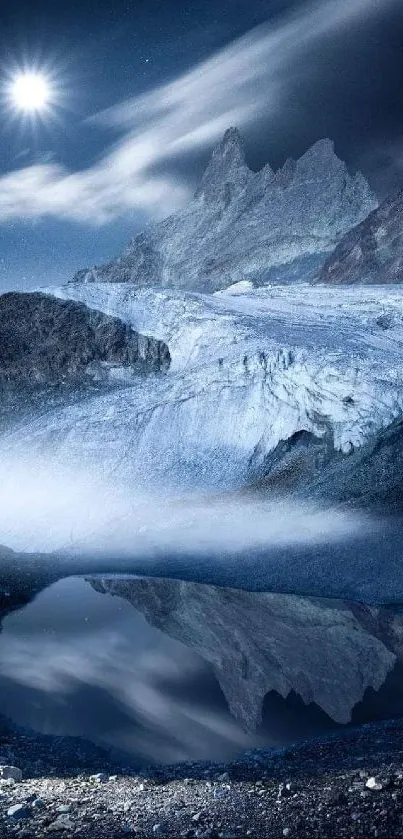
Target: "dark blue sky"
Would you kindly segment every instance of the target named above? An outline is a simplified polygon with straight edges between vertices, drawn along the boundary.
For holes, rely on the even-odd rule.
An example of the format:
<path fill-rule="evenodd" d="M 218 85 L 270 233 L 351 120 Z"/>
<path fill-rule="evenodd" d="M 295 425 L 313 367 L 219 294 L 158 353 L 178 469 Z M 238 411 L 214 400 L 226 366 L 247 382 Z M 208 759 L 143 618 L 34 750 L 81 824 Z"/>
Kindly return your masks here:
<path fill-rule="evenodd" d="M 305 3 L 282 0 L 146 0 L 82 1 L 18 0 L 0 4 L 0 62 L 4 89 L 11 71 L 24 65 L 42 68 L 54 78 L 55 98 L 53 114 L 32 124 L 10 112 L 3 94 L 3 117 L 0 121 L 0 289 L 32 286 L 64 281 L 78 268 L 107 259 L 119 252 L 135 230 L 184 202 L 191 193 L 216 140 L 229 123 L 238 122 L 243 133 L 250 164 L 256 169 L 268 160 L 276 167 L 289 155 L 297 156 L 322 135 L 334 138 L 337 152 L 353 167 L 360 166 L 381 195 L 403 185 L 403 9 L 400 0 L 321 0 Z M 113 107 L 106 117 L 91 118 Z M 201 71 L 193 71 L 203 61 Z"/>

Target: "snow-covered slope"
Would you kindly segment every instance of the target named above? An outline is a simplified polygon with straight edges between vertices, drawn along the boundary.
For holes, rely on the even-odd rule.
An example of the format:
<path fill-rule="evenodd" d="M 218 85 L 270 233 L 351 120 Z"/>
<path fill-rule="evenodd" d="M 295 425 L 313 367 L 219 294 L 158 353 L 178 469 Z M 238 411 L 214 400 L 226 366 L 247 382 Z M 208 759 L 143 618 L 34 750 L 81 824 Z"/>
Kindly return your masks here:
<path fill-rule="evenodd" d="M 148 289 L 138 290 L 133 285 L 75 284 L 52 291 L 60 297 L 85 301 L 91 307 L 117 316 L 141 332 L 163 339 L 169 346 L 172 360 L 169 372 L 163 379 L 150 379 L 120 391 L 95 398 L 33 420 L 28 429 L 31 454 L 51 439 L 55 458 L 94 466 L 108 476 L 119 470 L 119 478 L 149 486 L 153 483 L 177 489 L 205 487 L 218 490 L 238 486 L 250 477 L 252 460 L 256 470 L 257 461 L 296 432 L 304 429 L 320 437 L 330 430 L 335 449 L 347 453 L 401 416 L 403 401 L 403 299 L 398 290 L 391 288 L 352 289 L 344 290 L 305 286 L 261 288 L 240 294 L 198 295 L 172 291 Z M 0 452 L 24 444 L 18 432 L 0 440 Z"/>
<path fill-rule="evenodd" d="M 75 278 L 75 282 L 133 282 L 140 286 L 156 286 L 212 292 L 248 278 L 261 283 L 278 267 L 295 264 L 287 270 L 281 269 L 278 276 L 285 280 L 301 275 L 309 280 L 344 233 L 361 221 L 378 205 L 376 199 L 362 173 L 350 176 L 346 166 L 335 154 L 331 140 L 320 140 L 297 161 L 289 160 L 275 174 L 268 165 L 255 174 L 246 165 L 241 139 L 236 129 L 229 129 L 215 150 L 193 201 L 181 211 L 135 236 L 121 256 L 109 264 L 79 271 Z M 312 264 L 305 259 L 315 257 Z"/>
<path fill-rule="evenodd" d="M 224 293 L 211 296 L 152 289 L 138 290 L 132 286 L 94 284 L 63 287 L 54 293 L 72 297 L 128 321 L 137 329 L 165 340 L 170 348 L 172 362 L 169 376 L 153 390 L 152 397 L 160 406 L 159 419 L 150 416 L 150 423 L 160 422 L 166 411 L 171 445 L 180 458 L 180 450 L 196 463 L 204 449 L 208 453 L 209 473 L 215 485 L 225 484 L 221 449 L 232 451 L 234 460 L 228 466 L 236 485 L 247 470 L 250 457 L 258 444 L 262 452 L 271 451 L 282 440 L 303 429 L 321 435 L 330 428 L 333 434 L 335 448 L 345 452 L 363 444 L 368 437 L 400 416 L 403 399 L 400 393 L 403 370 L 401 351 L 403 339 L 403 298 L 398 289 L 347 290 L 315 288 L 305 285 L 244 289 L 242 294 Z M 220 451 L 219 475 L 211 476 L 212 459 Z M 170 415 L 175 406 L 176 418 Z"/>

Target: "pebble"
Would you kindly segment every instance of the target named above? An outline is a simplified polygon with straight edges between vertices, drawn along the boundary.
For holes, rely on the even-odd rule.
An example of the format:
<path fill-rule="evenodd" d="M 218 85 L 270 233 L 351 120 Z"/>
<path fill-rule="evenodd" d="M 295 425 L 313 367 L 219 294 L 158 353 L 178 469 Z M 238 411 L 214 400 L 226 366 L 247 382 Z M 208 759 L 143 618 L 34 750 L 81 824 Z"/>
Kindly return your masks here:
<path fill-rule="evenodd" d="M 337 750 L 337 743 L 309 746 L 305 768 L 300 757 L 295 757 L 293 766 L 284 764 L 282 758 L 263 755 L 257 768 L 244 758 L 230 766 L 228 774 L 222 771 L 223 766 L 206 768 L 197 763 L 183 769 L 161 768 L 138 775 L 119 767 L 114 783 L 104 783 L 114 777 L 110 764 L 97 760 L 75 771 L 63 772 L 63 766 L 57 770 L 47 764 L 48 755 L 38 760 L 30 742 L 25 750 L 25 759 L 18 753 L 7 749 L 2 755 L 3 766 L 22 767 L 24 779 L 20 784 L 12 778 L 1 778 L 0 839 L 102 839 L 111 839 L 115 836 L 161 839 L 166 836 L 188 839 L 227 839 L 266 836 L 288 839 L 305 835 L 315 839 L 333 836 L 355 839 L 365 836 L 380 839 L 402 836 L 403 788 L 403 750 L 395 735 L 387 741 L 380 756 L 371 753 L 372 742 L 366 733 L 364 741 L 359 740 L 358 749 L 366 754 L 369 771 L 351 765 L 352 748 L 350 739 Z M 109 767 L 107 774 L 96 770 Z M 191 775 L 184 784 L 184 772 Z M 296 761 L 301 760 L 303 772 Z"/>
<path fill-rule="evenodd" d="M 376 777 L 372 776 L 372 777 L 368 778 L 365 785 L 368 789 L 376 791 L 379 791 L 383 789 L 383 785 Z"/>
<path fill-rule="evenodd" d="M 21 819 L 29 818 L 32 814 L 31 808 L 25 804 L 21 803 L 12 806 L 7 810 L 7 815 L 14 818 L 18 820 Z"/>
<path fill-rule="evenodd" d="M 74 827 L 74 823 L 67 814 L 62 814 L 57 817 L 57 819 L 52 822 L 51 826 L 53 830 L 68 830 Z"/>
<path fill-rule="evenodd" d="M 42 809 L 46 807 L 45 802 L 40 798 L 35 798 L 32 803 L 33 808 L 38 809 Z"/>
<path fill-rule="evenodd" d="M 279 785 L 278 792 L 278 797 L 281 798 L 285 797 L 289 797 L 292 793 L 291 783 L 287 782 L 286 784 L 282 783 Z"/>
<path fill-rule="evenodd" d="M 215 788 L 213 792 L 213 797 L 216 798 L 221 798 L 226 797 L 229 793 L 231 788 L 227 787 L 221 787 L 219 788 Z"/>

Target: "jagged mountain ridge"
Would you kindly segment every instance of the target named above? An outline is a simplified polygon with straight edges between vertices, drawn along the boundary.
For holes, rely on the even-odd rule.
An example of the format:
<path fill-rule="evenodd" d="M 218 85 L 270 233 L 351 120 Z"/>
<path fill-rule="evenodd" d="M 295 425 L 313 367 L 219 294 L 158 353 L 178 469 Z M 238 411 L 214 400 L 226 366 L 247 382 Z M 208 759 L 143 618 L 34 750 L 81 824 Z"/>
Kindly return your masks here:
<path fill-rule="evenodd" d="M 345 284 L 349 283 L 374 284 L 403 283 L 403 190 L 388 198 L 361 223 L 345 234 L 322 268 L 318 281 L 328 284 Z"/>
<path fill-rule="evenodd" d="M 350 176 L 346 166 L 335 154 L 333 143 L 327 139 L 318 141 L 297 161 L 289 160 L 275 173 L 268 164 L 259 172 L 251 171 L 246 162 L 241 137 L 236 128 L 228 130 L 214 152 L 193 200 L 182 210 L 135 236 L 120 258 L 105 265 L 79 271 L 74 278 L 74 282 L 132 282 L 139 286 L 159 286 L 209 292 L 228 287 L 239 280 L 250 279 L 257 283 L 264 282 L 270 270 L 310 255 L 318 256 L 316 270 L 344 233 L 367 216 L 377 205 L 377 201 L 363 175 Z"/>

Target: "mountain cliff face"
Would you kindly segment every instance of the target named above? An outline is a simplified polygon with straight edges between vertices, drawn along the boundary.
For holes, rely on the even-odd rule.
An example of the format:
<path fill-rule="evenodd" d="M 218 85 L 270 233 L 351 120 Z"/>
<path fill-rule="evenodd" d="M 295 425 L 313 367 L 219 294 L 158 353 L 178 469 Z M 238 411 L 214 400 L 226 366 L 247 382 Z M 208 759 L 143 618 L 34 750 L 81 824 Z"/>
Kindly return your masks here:
<path fill-rule="evenodd" d="M 403 282 L 403 190 L 396 195 L 388 198 L 361 223 L 346 234 L 323 266 L 318 281 L 329 284 L 340 284 L 353 283 L 372 284 L 399 283 Z"/>
<path fill-rule="evenodd" d="M 246 164 L 241 137 L 236 129 L 229 129 L 215 150 L 193 201 L 181 211 L 135 236 L 121 257 L 105 265 L 79 271 L 73 281 L 78 283 L 99 282 L 130 282 L 140 286 L 159 286 L 190 290 L 213 292 L 245 279 L 260 283 L 267 279 L 269 271 L 308 256 L 316 256 L 315 271 L 344 233 L 364 218 L 378 205 L 364 177 L 359 173 L 351 178 L 344 163 L 337 158 L 330 140 L 320 140 L 297 161 L 290 160 L 276 173 L 268 165 L 258 172 L 252 172 Z M 302 263 L 296 274 L 306 276 L 313 266 Z"/>
<path fill-rule="evenodd" d="M 124 368 L 139 372 L 164 370 L 169 366 L 169 350 L 163 342 L 140 335 L 119 319 L 88 308 L 82 303 L 71 301 L 63 301 L 41 293 L 12 293 L 0 296 L 0 387 L 27 388 L 81 383 L 107 377 L 107 365 Z"/>
<path fill-rule="evenodd" d="M 403 661 L 403 623 L 401 615 L 389 609 L 367 607 L 360 604 L 272 593 L 255 593 L 174 580 L 152 579 L 96 579 L 91 582 L 96 591 L 124 598 L 143 613 L 150 623 L 195 650 L 212 665 L 232 713 L 249 729 L 255 729 L 260 723 L 264 696 L 273 689 L 285 698 L 293 689 L 307 704 L 314 702 L 336 721 L 342 723 L 349 721 L 353 707 L 362 699 L 367 688 L 379 689 L 398 660 Z"/>

